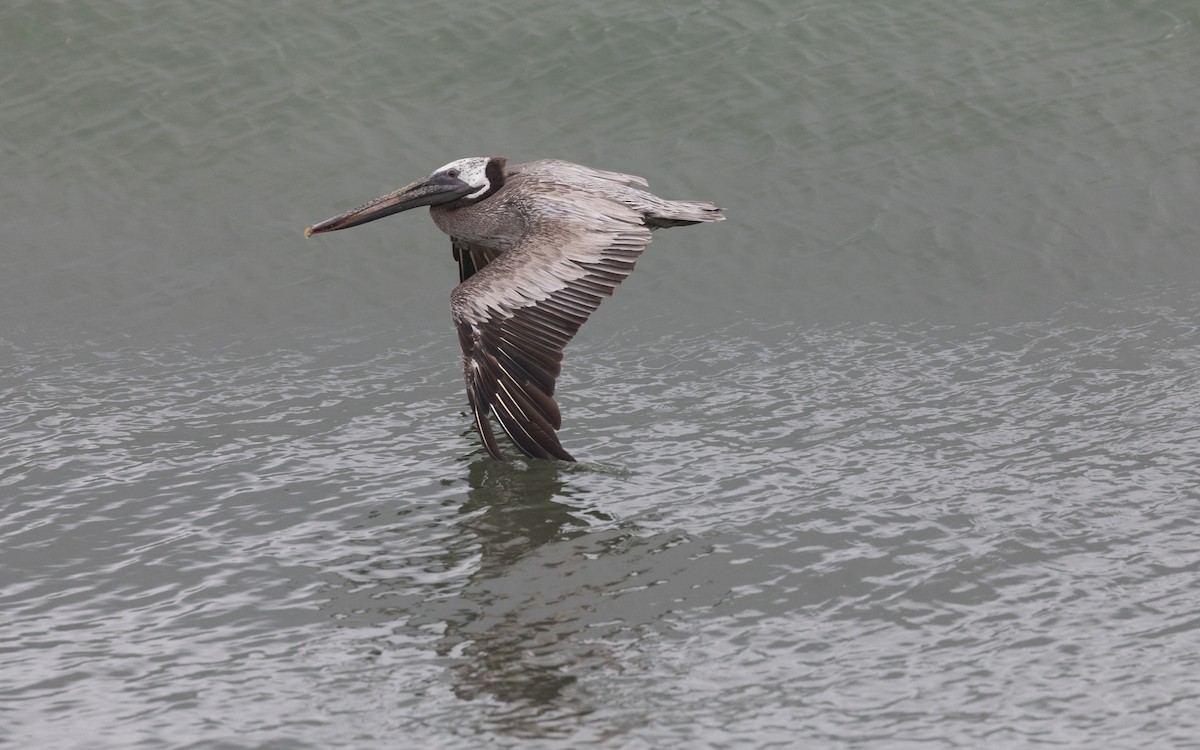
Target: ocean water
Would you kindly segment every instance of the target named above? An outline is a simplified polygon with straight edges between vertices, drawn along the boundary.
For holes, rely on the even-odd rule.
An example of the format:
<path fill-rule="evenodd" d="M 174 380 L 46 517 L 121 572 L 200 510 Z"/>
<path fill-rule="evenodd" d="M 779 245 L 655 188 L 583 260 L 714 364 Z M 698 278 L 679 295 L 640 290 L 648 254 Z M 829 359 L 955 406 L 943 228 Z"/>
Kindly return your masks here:
<path fill-rule="evenodd" d="M 1199 11 L 1188 2 L 1008 3 L 554 3 L 515 3 L 292 5 L 10 2 L 1 13 L 0 387 L 0 746 L 69 748 L 682 747 L 1200 747 L 1200 217 Z M 717 201 L 728 222 L 658 232 L 636 271 L 567 349 L 560 389 L 564 444 L 579 464 L 488 460 L 469 420 L 446 299 L 457 277 L 448 242 L 419 211 L 307 241 L 302 228 L 465 155 L 562 158 L 645 176 L 659 195 Z"/>

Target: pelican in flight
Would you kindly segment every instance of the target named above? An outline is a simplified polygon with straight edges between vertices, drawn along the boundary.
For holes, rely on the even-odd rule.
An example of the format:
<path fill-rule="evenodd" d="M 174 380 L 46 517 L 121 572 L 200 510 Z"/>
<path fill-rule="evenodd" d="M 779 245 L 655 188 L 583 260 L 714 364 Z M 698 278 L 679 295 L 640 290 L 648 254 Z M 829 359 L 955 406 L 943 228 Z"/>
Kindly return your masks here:
<path fill-rule="evenodd" d="M 646 186 L 645 179 L 557 160 L 541 160 L 510 166 L 500 157 L 472 157 L 450 162 L 425 178 L 305 230 L 305 236 L 348 228 L 416 207 L 428 206 L 435 225 L 451 237 L 453 256 L 458 263 L 460 282 L 451 294 L 451 313 L 460 341 L 467 397 L 485 448 L 494 459 L 505 460 L 492 429 L 493 417 L 523 453 L 534 458 L 575 461 L 556 437 L 562 421 L 554 393 L 564 349 L 590 315 L 629 273 L 656 229 L 724 220 L 721 210 L 712 203 L 664 200 L 636 186 Z"/>

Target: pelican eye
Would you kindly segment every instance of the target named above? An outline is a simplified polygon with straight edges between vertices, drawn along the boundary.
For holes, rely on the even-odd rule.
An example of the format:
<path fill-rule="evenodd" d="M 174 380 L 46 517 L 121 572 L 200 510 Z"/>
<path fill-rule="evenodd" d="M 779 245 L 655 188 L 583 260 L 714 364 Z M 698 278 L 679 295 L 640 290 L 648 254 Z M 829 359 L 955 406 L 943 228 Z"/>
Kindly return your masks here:
<path fill-rule="evenodd" d="M 449 170 L 445 173 L 448 177 L 456 179 L 459 177 L 460 173 L 459 169 L 456 168 Z"/>

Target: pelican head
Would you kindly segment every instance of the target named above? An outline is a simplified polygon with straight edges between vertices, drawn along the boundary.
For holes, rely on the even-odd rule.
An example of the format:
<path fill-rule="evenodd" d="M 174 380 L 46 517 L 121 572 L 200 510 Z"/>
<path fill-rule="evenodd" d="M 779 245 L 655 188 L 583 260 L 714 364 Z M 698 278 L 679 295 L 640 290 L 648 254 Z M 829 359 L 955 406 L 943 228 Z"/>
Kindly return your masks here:
<path fill-rule="evenodd" d="M 343 214 L 318 223 L 305 229 L 304 236 L 348 228 L 417 207 L 457 203 L 461 206 L 473 204 L 490 196 L 503 186 L 505 158 L 499 157 L 468 157 L 451 162 L 434 171 L 428 176 Z"/>

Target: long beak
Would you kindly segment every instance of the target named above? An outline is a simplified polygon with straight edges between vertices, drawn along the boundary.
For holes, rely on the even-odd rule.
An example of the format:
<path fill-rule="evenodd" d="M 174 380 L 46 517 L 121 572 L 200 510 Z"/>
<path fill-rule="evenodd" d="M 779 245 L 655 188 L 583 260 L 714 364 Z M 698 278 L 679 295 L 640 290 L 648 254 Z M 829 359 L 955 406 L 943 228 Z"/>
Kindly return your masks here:
<path fill-rule="evenodd" d="M 468 195 L 477 189 L 462 181 L 439 173 L 408 185 L 343 214 L 318 223 L 305 229 L 305 237 L 315 234 L 349 228 L 416 207 L 446 203 Z"/>

